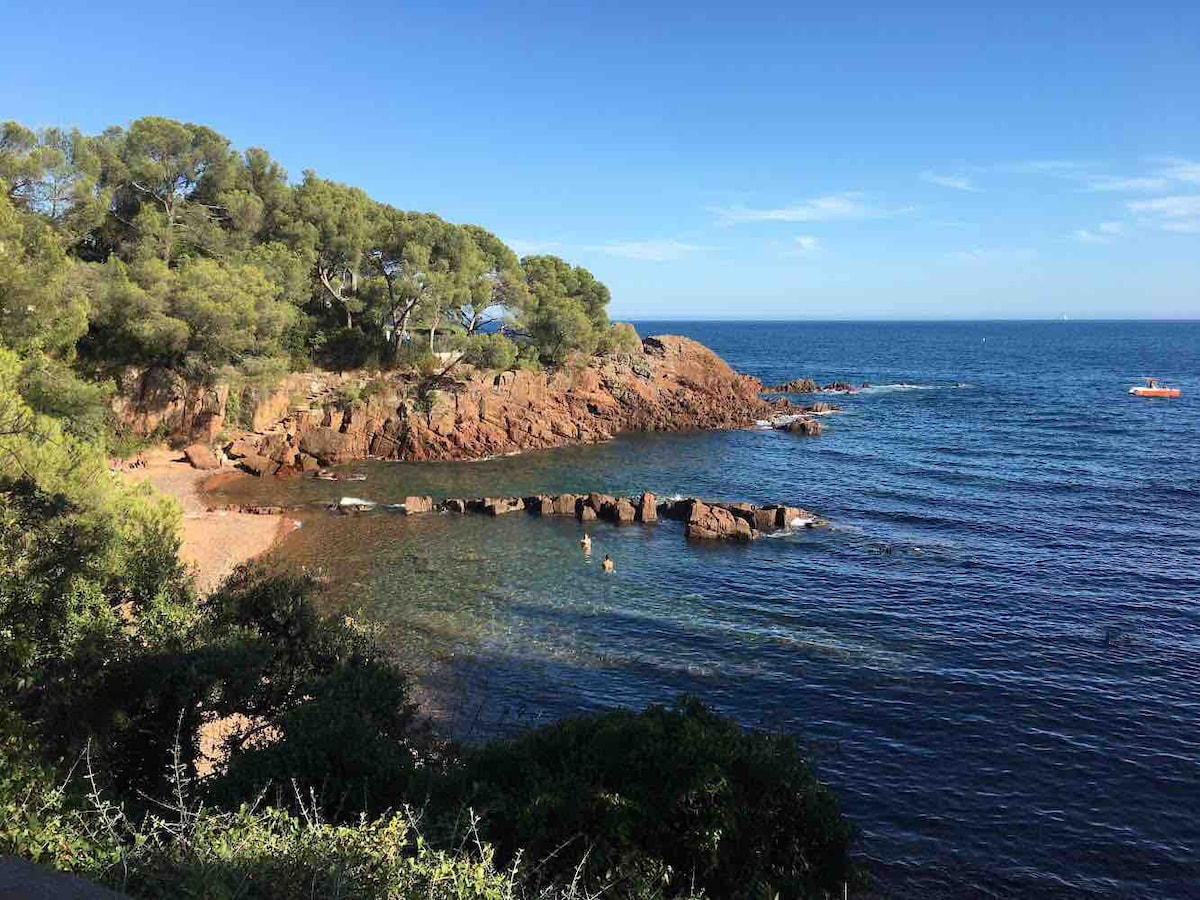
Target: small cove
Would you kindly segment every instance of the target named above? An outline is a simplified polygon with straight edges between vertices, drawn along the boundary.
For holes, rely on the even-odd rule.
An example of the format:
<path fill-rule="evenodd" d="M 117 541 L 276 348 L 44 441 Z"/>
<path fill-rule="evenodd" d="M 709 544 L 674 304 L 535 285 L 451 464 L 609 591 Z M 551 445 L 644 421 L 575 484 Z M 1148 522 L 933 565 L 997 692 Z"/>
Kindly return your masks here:
<path fill-rule="evenodd" d="M 608 444 L 471 463 L 363 463 L 345 468 L 368 473 L 364 484 L 243 480 L 222 489 L 213 501 L 302 505 L 302 527 L 277 548 L 279 557 L 325 569 L 331 581 L 325 603 L 378 623 L 382 638 L 418 670 L 431 699 L 460 736 L 490 736 L 577 711 L 666 700 L 688 691 L 746 723 L 799 732 L 864 832 L 861 846 L 895 896 L 1182 896 L 1197 879 L 1197 706 L 1200 482 L 1196 479 L 1200 330 L 1195 324 L 1035 323 L 800 325 L 674 323 L 641 331 L 678 331 L 708 343 L 736 367 L 772 382 L 805 375 L 891 386 L 837 399 L 846 408 L 817 440 L 768 431 L 623 436 Z M 328 514 L 322 506 L 347 493 L 388 504 L 410 495 L 473 496 L 592 490 L 796 503 L 832 519 L 834 528 L 763 540 L 749 546 L 688 544 L 679 525 L 589 527 L 596 545 L 590 562 L 579 551 L 580 524 L 559 519 Z M 1170 407 L 1125 397 L 1125 380 L 1149 370 L 1185 387 L 1184 398 Z M 618 561 L 614 578 L 598 572 L 604 552 Z"/>

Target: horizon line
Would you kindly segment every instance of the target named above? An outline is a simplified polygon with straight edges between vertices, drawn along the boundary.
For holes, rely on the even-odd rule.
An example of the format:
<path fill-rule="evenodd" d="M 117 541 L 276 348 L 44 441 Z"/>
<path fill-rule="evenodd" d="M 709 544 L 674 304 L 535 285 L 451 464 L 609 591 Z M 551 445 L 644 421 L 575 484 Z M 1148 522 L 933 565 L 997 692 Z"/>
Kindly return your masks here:
<path fill-rule="evenodd" d="M 882 317 L 840 318 L 809 317 L 803 318 L 696 317 L 659 316 L 625 317 L 610 316 L 611 321 L 648 322 L 777 324 L 828 323 L 852 324 L 856 323 L 955 324 L 984 323 L 1115 323 L 1200 324 L 1200 317 L 1164 317 L 1142 318 L 1127 317 L 1067 318 L 1056 317 L 1022 318 L 1013 317 L 999 318 L 944 318 L 936 317 L 914 318 L 886 318 Z"/>

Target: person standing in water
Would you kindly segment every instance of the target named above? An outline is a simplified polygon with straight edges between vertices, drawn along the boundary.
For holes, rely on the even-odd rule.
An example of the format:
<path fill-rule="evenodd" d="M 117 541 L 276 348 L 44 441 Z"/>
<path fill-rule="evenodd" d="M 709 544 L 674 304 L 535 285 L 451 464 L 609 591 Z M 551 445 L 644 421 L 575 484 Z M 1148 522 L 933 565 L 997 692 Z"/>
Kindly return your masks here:
<path fill-rule="evenodd" d="M 602 566 L 605 573 L 612 573 L 614 570 L 614 564 L 611 558 L 607 553 L 605 555 Z"/>
<path fill-rule="evenodd" d="M 585 555 L 590 555 L 592 550 L 592 542 L 590 537 L 586 532 L 580 541 L 580 545 Z"/>

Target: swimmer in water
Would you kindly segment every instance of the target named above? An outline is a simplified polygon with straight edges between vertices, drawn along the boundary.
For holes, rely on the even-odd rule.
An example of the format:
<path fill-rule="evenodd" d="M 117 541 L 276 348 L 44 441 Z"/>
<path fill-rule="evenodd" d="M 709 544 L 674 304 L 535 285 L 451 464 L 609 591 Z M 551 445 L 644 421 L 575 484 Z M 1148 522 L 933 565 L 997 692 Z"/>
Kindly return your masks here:
<path fill-rule="evenodd" d="M 610 556 L 606 553 L 602 565 L 604 572 L 611 573 L 614 571 L 614 564 Z"/>
<path fill-rule="evenodd" d="M 592 548 L 592 542 L 590 537 L 586 532 L 579 543 L 583 551 L 586 555 L 590 555 Z"/>

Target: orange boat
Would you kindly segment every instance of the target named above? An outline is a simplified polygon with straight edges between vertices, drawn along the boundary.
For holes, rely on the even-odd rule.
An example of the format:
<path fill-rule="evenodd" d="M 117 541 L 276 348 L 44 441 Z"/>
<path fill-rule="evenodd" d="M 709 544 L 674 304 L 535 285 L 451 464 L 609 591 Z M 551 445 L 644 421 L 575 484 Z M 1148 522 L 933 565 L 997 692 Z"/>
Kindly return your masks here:
<path fill-rule="evenodd" d="M 1160 385 L 1156 378 L 1147 377 L 1143 379 L 1146 383 L 1145 385 L 1131 387 L 1128 392 L 1133 395 L 1144 397 L 1167 398 L 1176 398 L 1181 396 L 1181 390 L 1177 388 L 1173 388 Z"/>

